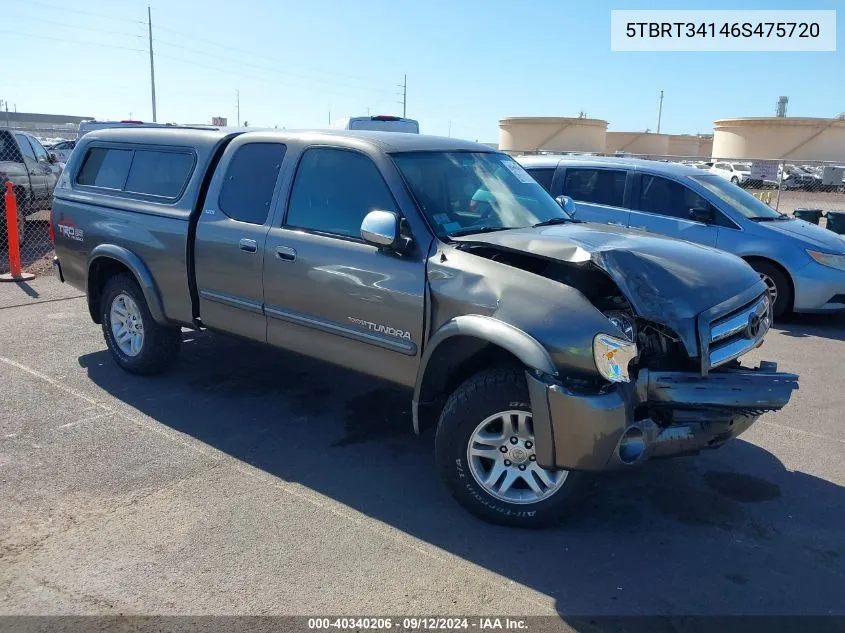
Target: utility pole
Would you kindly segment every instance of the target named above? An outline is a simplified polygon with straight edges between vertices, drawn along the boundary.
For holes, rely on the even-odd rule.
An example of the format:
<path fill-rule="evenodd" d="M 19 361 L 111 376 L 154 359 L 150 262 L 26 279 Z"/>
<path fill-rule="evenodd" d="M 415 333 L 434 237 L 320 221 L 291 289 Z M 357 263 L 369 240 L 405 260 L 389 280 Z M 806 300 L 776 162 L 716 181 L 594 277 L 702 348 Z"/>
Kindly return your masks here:
<path fill-rule="evenodd" d="M 151 72 L 151 88 L 152 110 L 152 118 L 153 122 L 157 122 L 156 102 L 155 85 L 154 62 L 153 43 L 151 21 L 151 9 L 148 4 L 148 21 L 149 43 L 150 66 Z"/>
<path fill-rule="evenodd" d="M 452 126 L 451 118 L 448 123 L 448 137 L 451 137 L 451 124 Z"/>
<path fill-rule="evenodd" d="M 662 108 L 664 96 L 664 91 L 661 89 L 659 97 L 659 108 L 658 115 L 657 128 L 656 133 L 660 133 L 662 114 Z"/>
<path fill-rule="evenodd" d="M 239 94 L 239 90 L 236 90 L 236 110 L 237 126 L 240 127 L 240 109 Z"/>
<path fill-rule="evenodd" d="M 403 113 L 402 115 L 404 119 L 406 116 L 407 94 L 407 76 L 405 73 L 403 84 L 399 85 L 398 87 L 402 88 L 403 92 L 402 93 L 402 99 L 401 103 L 403 107 Z"/>

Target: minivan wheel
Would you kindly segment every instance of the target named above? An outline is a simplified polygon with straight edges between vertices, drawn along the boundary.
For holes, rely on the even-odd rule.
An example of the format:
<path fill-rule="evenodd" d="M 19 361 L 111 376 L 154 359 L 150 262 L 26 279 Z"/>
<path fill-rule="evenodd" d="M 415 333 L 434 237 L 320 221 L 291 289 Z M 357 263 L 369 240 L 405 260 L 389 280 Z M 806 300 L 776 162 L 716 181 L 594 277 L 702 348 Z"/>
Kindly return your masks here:
<path fill-rule="evenodd" d="M 437 466 L 441 477 L 457 501 L 474 515 L 488 522 L 515 527 L 534 528 L 547 526 L 560 521 L 575 498 L 574 494 L 582 477 L 581 473 L 563 470 L 546 470 L 536 464 L 533 421 L 524 373 L 521 369 L 498 368 L 479 372 L 462 384 L 448 399 L 439 419 L 435 441 Z"/>
<path fill-rule="evenodd" d="M 181 341 L 181 328 L 162 326 L 153 319 L 141 290 L 136 280 L 128 274 L 121 274 L 112 277 L 107 281 L 101 297 L 101 316 L 103 333 L 108 347 L 114 359 L 121 368 L 133 374 L 150 375 L 163 372 L 175 361 L 178 356 Z"/>
<path fill-rule="evenodd" d="M 730 178 L 732 183 L 737 185 L 739 184 L 739 180 L 738 177 L 734 176 Z"/>
<path fill-rule="evenodd" d="M 773 302 L 772 312 L 775 319 L 781 318 L 787 314 L 791 309 L 792 301 L 792 289 L 788 279 L 782 271 L 773 265 L 763 261 L 753 261 L 749 263 L 755 271 L 757 271 L 769 290 L 770 296 Z"/>

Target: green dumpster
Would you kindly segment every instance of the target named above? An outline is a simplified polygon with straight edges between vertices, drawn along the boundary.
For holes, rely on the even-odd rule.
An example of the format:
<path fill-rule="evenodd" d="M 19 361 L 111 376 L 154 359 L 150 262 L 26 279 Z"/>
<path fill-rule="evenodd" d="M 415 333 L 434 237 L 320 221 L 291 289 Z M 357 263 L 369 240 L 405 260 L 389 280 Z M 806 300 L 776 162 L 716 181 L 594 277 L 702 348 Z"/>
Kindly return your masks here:
<path fill-rule="evenodd" d="M 828 211 L 826 215 L 827 225 L 828 229 L 836 233 L 841 235 L 845 234 L 845 211 L 841 210 L 836 211 Z"/>
<path fill-rule="evenodd" d="M 797 218 L 818 225 L 823 214 L 823 210 L 821 209 L 799 208 L 794 210 L 793 215 Z"/>

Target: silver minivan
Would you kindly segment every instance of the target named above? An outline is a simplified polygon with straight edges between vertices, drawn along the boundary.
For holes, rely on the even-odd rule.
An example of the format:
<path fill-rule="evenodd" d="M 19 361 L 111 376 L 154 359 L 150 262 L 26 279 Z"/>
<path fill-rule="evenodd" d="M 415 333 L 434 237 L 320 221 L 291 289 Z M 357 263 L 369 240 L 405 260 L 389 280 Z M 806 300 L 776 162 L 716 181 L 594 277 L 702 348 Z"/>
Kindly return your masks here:
<path fill-rule="evenodd" d="M 518 162 L 553 196 L 566 196 L 572 199 L 575 218 L 583 221 L 615 224 L 718 248 L 742 257 L 760 274 L 772 292 L 775 317 L 791 312 L 829 312 L 845 310 L 845 239 L 824 228 L 776 211 L 736 185 L 715 174 L 679 164 L 628 158 L 542 155 L 517 157 Z M 691 262 L 691 271 L 695 271 L 695 262 Z"/>

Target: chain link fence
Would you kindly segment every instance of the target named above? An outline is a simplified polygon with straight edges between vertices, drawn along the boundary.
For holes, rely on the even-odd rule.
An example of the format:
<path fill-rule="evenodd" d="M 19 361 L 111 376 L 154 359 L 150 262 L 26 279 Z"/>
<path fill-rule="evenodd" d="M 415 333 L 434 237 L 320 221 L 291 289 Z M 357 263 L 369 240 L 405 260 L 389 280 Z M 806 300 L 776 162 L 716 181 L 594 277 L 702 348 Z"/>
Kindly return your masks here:
<path fill-rule="evenodd" d="M 53 143 L 72 141 L 68 136 L 76 137 L 65 128 L 40 130 L 44 133 L 37 135 L 28 130 L 0 127 L 0 209 L 0 274 L 10 272 L 18 263 L 23 271 L 38 274 L 50 272 L 52 267 L 53 245 L 49 235 L 49 222 L 53 191 L 64 166 L 61 158 L 67 158 L 61 150 L 53 150 Z"/>

